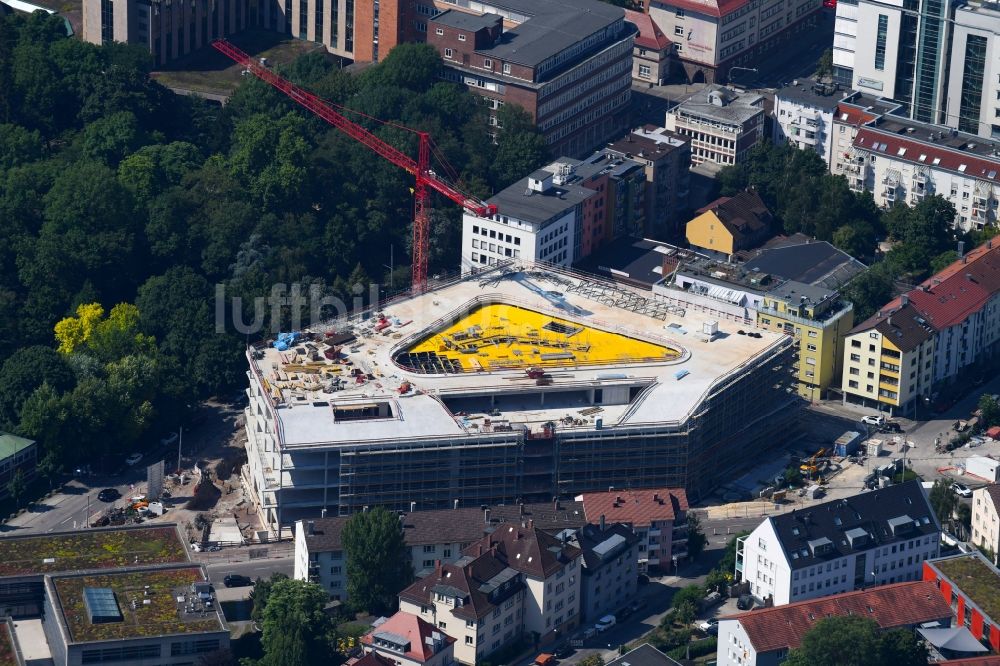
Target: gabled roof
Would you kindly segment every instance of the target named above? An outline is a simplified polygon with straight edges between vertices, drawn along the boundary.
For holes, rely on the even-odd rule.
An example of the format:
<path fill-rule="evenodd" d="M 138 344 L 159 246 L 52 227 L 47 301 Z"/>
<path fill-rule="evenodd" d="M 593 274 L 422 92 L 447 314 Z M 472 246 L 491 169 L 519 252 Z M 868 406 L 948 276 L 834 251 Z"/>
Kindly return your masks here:
<path fill-rule="evenodd" d="M 940 529 L 933 510 L 919 482 L 915 480 L 863 493 L 847 498 L 833 500 L 769 518 L 771 524 L 792 570 L 801 569 L 836 558 L 851 556 L 879 546 L 939 533 Z M 860 540 L 855 535 L 861 534 L 857 529 L 864 530 Z"/>
<path fill-rule="evenodd" d="M 971 275 L 956 274 L 931 287 L 920 288 L 909 292 L 908 296 L 911 303 L 934 328 L 941 330 L 961 322 L 981 308 L 991 296 L 990 292 L 977 283 Z"/>
<path fill-rule="evenodd" d="M 430 605 L 434 593 L 438 592 L 461 599 L 461 604 L 455 606 L 452 612 L 457 618 L 480 619 L 489 614 L 496 607 L 490 599 L 491 592 L 495 592 L 498 585 L 508 585 L 498 594 L 494 594 L 494 599 L 499 603 L 524 586 L 519 574 L 508 566 L 490 549 L 478 557 L 464 557 L 454 563 L 440 565 L 431 573 L 413 583 L 399 594 L 399 598 L 420 605 Z"/>
<path fill-rule="evenodd" d="M 756 193 L 749 189 L 731 197 L 722 197 L 710 203 L 696 212 L 702 213 L 712 211 L 720 221 L 733 235 L 737 241 L 757 236 L 770 228 L 771 214 L 762 200 Z"/>
<path fill-rule="evenodd" d="M 688 511 L 688 501 L 684 489 L 676 488 L 628 490 L 588 493 L 578 496 L 577 501 L 582 501 L 587 522 L 596 524 L 600 522 L 600 516 L 604 516 L 607 523 L 616 522 L 628 524 L 634 527 L 647 527 L 654 521 L 676 520 L 681 513 Z"/>
<path fill-rule="evenodd" d="M 898 300 L 896 307 L 891 309 L 891 304 L 851 330 L 848 335 L 871 330 L 877 330 L 895 346 L 903 352 L 908 352 L 914 350 L 934 335 L 935 331 L 913 305 L 898 307 Z"/>
<path fill-rule="evenodd" d="M 627 9 L 625 11 L 625 19 L 636 26 L 639 32 L 634 41 L 635 45 L 641 48 L 645 48 L 655 50 L 662 50 L 670 47 L 672 43 L 666 36 L 655 22 L 649 14 Z"/>
<path fill-rule="evenodd" d="M 467 556 L 476 557 L 484 552 L 493 551 L 496 557 L 513 569 L 532 577 L 544 579 L 554 575 L 568 563 L 580 556 L 580 549 L 538 529 L 530 520 L 526 527 L 521 527 L 511 524 L 502 525 L 478 541 L 469 545 L 463 552 Z"/>
<path fill-rule="evenodd" d="M 1000 655 L 990 655 L 986 656 L 965 658 L 936 662 L 935 666 L 1000 666 Z"/>
<path fill-rule="evenodd" d="M 909 139 L 894 133 L 877 130 L 871 127 L 861 127 L 852 143 L 856 147 L 877 154 L 882 154 L 894 160 L 907 162 L 911 164 L 949 171 L 993 183 L 1000 183 L 1000 159 L 989 159 L 945 146 Z"/>
<path fill-rule="evenodd" d="M 661 0 L 661 4 L 670 7 L 680 8 L 690 12 L 694 12 L 717 18 L 733 13 L 747 4 L 749 0 Z"/>
<path fill-rule="evenodd" d="M 433 625 L 414 615 L 405 612 L 399 611 L 383 623 L 361 638 L 363 644 L 372 646 L 376 649 L 385 649 L 377 645 L 376 639 L 381 636 L 387 638 L 394 643 L 398 643 L 403 638 L 410 648 L 404 653 L 400 653 L 413 660 L 420 662 L 425 662 L 431 659 L 435 654 L 448 645 L 455 642 L 455 639 L 440 632 Z M 439 650 L 434 649 L 435 642 L 439 645 Z"/>
<path fill-rule="evenodd" d="M 573 537 L 573 543 L 581 550 L 584 565 L 589 572 L 593 573 L 606 563 L 614 561 L 625 551 L 637 543 L 639 539 L 638 535 L 629 527 L 619 522 L 607 525 L 603 531 L 598 525 L 588 524 L 576 531 Z"/>
<path fill-rule="evenodd" d="M 369 652 L 352 662 L 348 662 L 350 666 L 396 666 L 395 661 L 376 652 Z"/>
<path fill-rule="evenodd" d="M 721 619 L 739 621 L 757 653 L 798 648 L 806 632 L 818 621 L 827 617 L 853 615 L 873 620 L 883 629 L 914 626 L 922 623 L 951 618 L 951 608 L 941 595 L 933 581 L 918 581 L 893 584 L 769 608 L 760 609 Z"/>
<path fill-rule="evenodd" d="M 991 483 L 982 488 L 987 496 L 992 502 L 994 506 L 994 510 L 1000 513 L 1000 484 L 995 483 Z"/>

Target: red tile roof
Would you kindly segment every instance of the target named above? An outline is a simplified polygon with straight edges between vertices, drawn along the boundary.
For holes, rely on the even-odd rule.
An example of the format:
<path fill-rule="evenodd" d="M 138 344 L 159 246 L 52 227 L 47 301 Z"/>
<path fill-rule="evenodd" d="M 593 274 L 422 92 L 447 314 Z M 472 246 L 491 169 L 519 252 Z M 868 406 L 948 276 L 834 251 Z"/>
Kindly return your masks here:
<path fill-rule="evenodd" d="M 409 643 L 409 649 L 405 654 L 408 658 L 421 662 L 429 661 L 436 653 L 427 641 L 437 629 L 431 624 L 416 616 L 405 612 L 399 611 L 369 633 L 362 637 L 361 642 L 372 647 L 374 635 L 382 633 L 390 633 L 407 639 Z M 445 646 L 456 640 L 439 631 Z"/>
<path fill-rule="evenodd" d="M 369 652 L 361 657 L 352 661 L 347 661 L 347 666 L 396 666 L 395 661 L 376 652 Z"/>
<path fill-rule="evenodd" d="M 588 522 L 597 524 L 603 514 L 607 523 L 616 522 L 627 523 L 634 527 L 641 527 L 650 525 L 652 521 L 676 520 L 679 513 L 688 511 L 688 501 L 684 489 L 661 488 L 661 489 L 627 490 L 592 493 L 586 493 L 578 497 L 577 501 L 583 502 L 585 516 Z"/>
<path fill-rule="evenodd" d="M 522 528 L 512 524 L 504 524 L 481 539 L 472 543 L 463 550 L 463 554 L 472 557 L 477 557 L 492 550 L 499 559 L 514 570 L 538 578 L 547 578 L 554 575 L 568 563 L 581 555 L 580 548 L 567 544 L 534 526 L 533 521 L 529 521 L 528 525 Z"/>
<path fill-rule="evenodd" d="M 880 131 L 870 127 L 862 127 L 853 141 L 854 146 L 871 152 L 884 154 L 895 160 L 946 170 L 987 181 L 1000 183 L 1000 160 L 992 160 L 940 145 L 934 145 L 902 137 L 893 133 Z M 904 150 L 903 155 L 899 154 L 899 150 Z M 935 159 L 939 160 L 939 164 L 934 164 Z M 925 156 L 924 160 L 919 159 L 921 155 Z"/>
<path fill-rule="evenodd" d="M 649 15 L 642 12 L 626 9 L 625 14 L 626 21 L 635 24 L 639 31 L 634 40 L 635 45 L 641 48 L 657 50 L 662 50 L 670 47 L 672 43 Z"/>
<path fill-rule="evenodd" d="M 889 629 L 916 625 L 926 622 L 951 618 L 951 609 L 938 590 L 934 581 L 919 581 L 894 584 L 759 610 L 722 618 L 726 620 L 738 620 L 746 632 L 757 653 L 798 648 L 804 635 L 816 621 L 833 616 L 855 615 L 872 619 L 883 629 Z"/>
<path fill-rule="evenodd" d="M 659 0 L 660 4 L 665 6 L 678 8 L 718 18 L 729 14 L 736 11 L 746 5 L 749 0 Z"/>
<path fill-rule="evenodd" d="M 1000 666 L 1000 655 L 988 655 L 988 656 L 965 658 L 936 662 L 934 666 Z"/>
<path fill-rule="evenodd" d="M 846 122 L 856 126 L 865 124 L 874 120 L 876 116 L 853 105 L 843 103 L 839 103 L 837 109 L 837 119 L 841 122 Z"/>

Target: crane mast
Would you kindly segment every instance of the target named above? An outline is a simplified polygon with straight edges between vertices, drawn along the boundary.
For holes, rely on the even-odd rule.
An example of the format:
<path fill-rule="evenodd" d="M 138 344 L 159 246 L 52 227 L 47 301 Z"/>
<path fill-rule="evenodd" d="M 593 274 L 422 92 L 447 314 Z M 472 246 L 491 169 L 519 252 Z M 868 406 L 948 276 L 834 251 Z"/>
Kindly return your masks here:
<path fill-rule="evenodd" d="M 412 270 L 412 291 L 419 294 L 426 289 L 428 263 L 431 192 L 436 191 L 476 215 L 484 217 L 495 215 L 498 207 L 479 200 L 458 190 L 431 169 L 432 142 L 429 133 L 406 128 L 418 136 L 418 154 L 416 160 L 385 141 L 363 126 L 349 119 L 324 100 L 278 75 L 225 39 L 217 39 L 211 43 L 214 48 L 241 65 L 247 71 L 284 94 L 297 103 L 381 157 L 404 169 L 415 177 L 414 204 Z"/>

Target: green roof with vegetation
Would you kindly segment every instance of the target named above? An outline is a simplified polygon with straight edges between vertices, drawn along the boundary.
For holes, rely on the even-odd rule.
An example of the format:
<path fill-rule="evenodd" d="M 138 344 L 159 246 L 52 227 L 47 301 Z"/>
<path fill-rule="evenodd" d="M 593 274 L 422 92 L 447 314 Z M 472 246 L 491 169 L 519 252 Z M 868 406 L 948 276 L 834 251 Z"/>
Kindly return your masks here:
<path fill-rule="evenodd" d="M 0 538 L 0 577 L 125 567 L 130 566 L 188 562 L 187 550 L 173 525 L 167 526 L 124 528 L 107 530 L 99 529 L 21 537 L 15 536 Z"/>
<path fill-rule="evenodd" d="M 933 562 L 931 563 L 946 576 L 975 604 L 994 621 L 1000 621 L 1000 575 L 991 567 L 975 555 L 966 555 Z"/>
<path fill-rule="evenodd" d="M 36 443 L 32 440 L 24 438 L 5 432 L 0 431 L 0 460 L 14 455 L 20 451 Z"/>
<path fill-rule="evenodd" d="M 17 666 L 17 661 L 12 641 L 11 632 L 12 628 L 9 622 L 5 621 L 0 621 L 0 666 Z"/>
<path fill-rule="evenodd" d="M 87 642 L 218 631 L 226 629 L 215 607 L 202 611 L 200 606 L 192 612 L 187 612 L 187 605 L 193 583 L 206 580 L 199 566 L 191 566 L 127 572 L 54 577 L 53 582 L 65 622 L 73 642 Z M 109 588 L 113 593 L 122 617 L 121 621 L 92 623 L 84 598 L 84 588 Z M 184 598 L 183 602 L 177 602 L 178 597 Z"/>

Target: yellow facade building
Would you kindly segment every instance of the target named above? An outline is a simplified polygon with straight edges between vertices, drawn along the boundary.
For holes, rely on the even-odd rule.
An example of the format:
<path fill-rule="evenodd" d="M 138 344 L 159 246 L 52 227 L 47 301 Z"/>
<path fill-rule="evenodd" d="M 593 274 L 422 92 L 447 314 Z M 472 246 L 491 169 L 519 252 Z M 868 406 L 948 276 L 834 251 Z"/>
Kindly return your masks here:
<path fill-rule="evenodd" d="M 878 313 L 853 329 L 848 335 L 845 341 L 842 383 L 845 398 L 892 414 L 913 412 L 919 399 L 930 395 L 933 377 L 935 332 L 912 304 L 907 303 Z"/>
<path fill-rule="evenodd" d="M 757 323 L 762 328 L 784 332 L 794 337 L 798 344 L 798 352 L 795 364 L 799 395 L 811 401 L 818 401 L 823 397 L 828 387 L 840 376 L 843 340 L 854 324 L 853 306 L 837 297 L 837 293 L 824 288 L 797 282 L 789 281 L 766 293 L 757 309 Z"/>
<path fill-rule="evenodd" d="M 737 252 L 757 247 L 765 242 L 771 235 L 771 215 L 759 196 L 754 191 L 744 191 L 735 196 L 720 198 L 698 211 L 699 215 L 686 224 L 686 239 L 691 246 L 730 257 Z"/>

